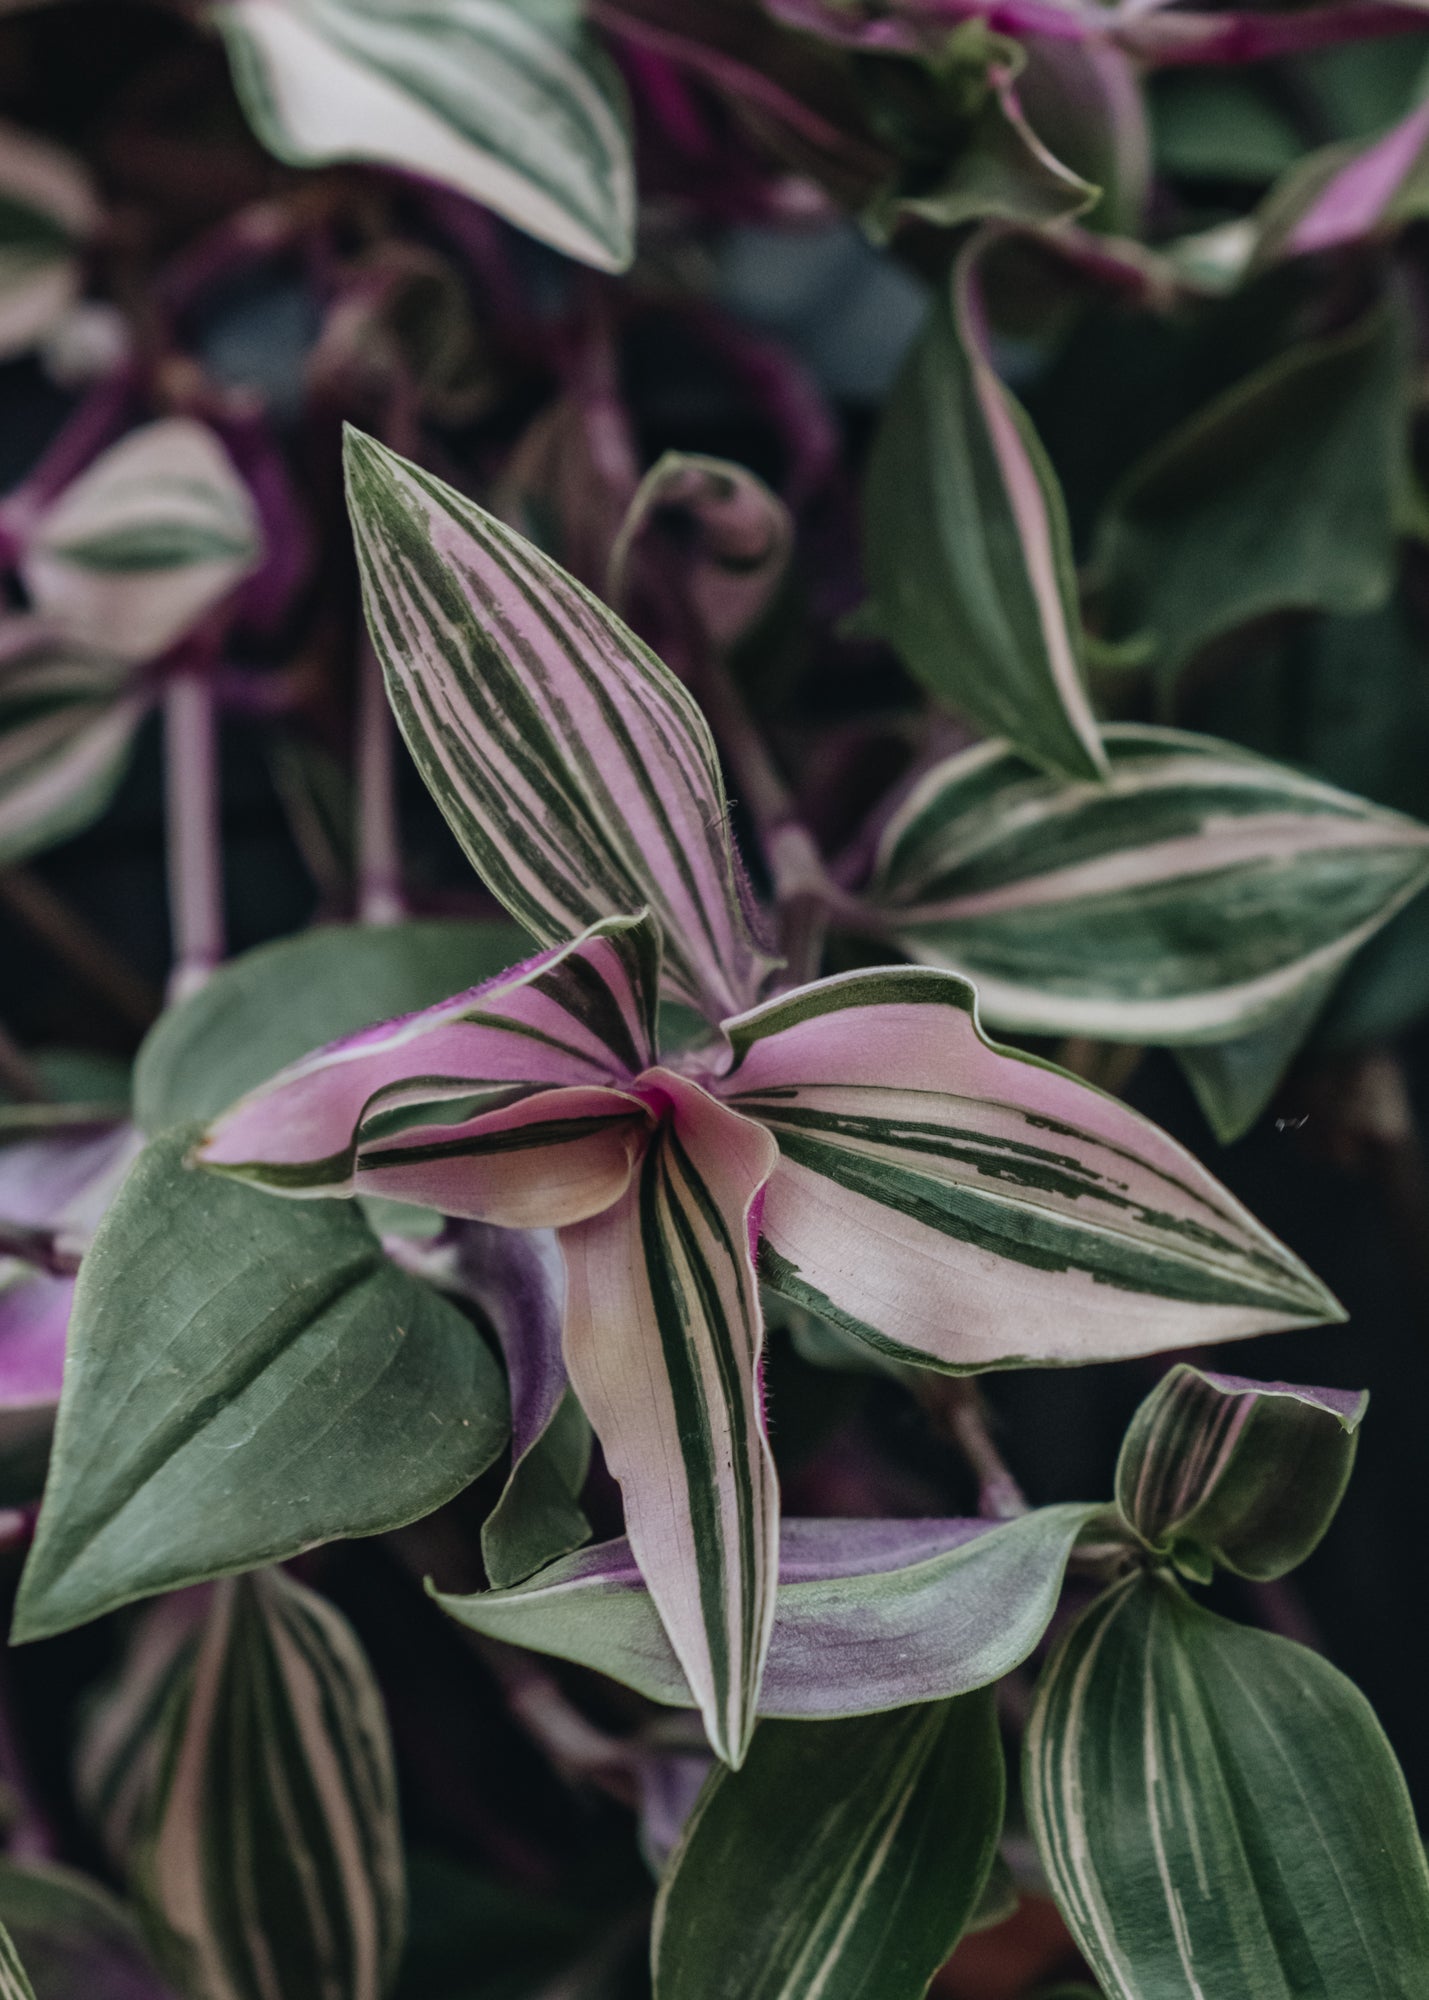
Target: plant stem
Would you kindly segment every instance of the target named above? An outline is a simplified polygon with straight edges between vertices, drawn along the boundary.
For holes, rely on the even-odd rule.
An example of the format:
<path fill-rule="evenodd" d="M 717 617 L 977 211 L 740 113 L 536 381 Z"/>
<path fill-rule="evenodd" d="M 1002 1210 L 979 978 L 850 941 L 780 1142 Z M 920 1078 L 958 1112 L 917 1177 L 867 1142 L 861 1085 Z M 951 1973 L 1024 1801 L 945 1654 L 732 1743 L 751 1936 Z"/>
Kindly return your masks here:
<path fill-rule="evenodd" d="M 394 753 L 394 724 L 385 689 L 381 665 L 365 630 L 359 648 L 358 679 L 357 783 L 358 917 L 364 923 L 387 926 L 401 921 L 407 913 L 402 886 L 402 871 Z"/>
<path fill-rule="evenodd" d="M 0 872 L 0 900 L 67 966 L 132 1026 L 146 1031 L 161 1008 L 160 997 L 147 980 L 133 970 L 97 930 L 41 878 L 27 869 L 16 867 Z"/>
<path fill-rule="evenodd" d="M 173 962 L 167 989 L 170 1005 L 199 990 L 224 956 L 225 944 L 217 755 L 217 724 L 211 679 L 204 666 L 185 667 L 170 680 L 164 697 L 167 852 Z"/>
<path fill-rule="evenodd" d="M 1025 1495 L 992 1438 L 988 1406 L 975 1379 L 921 1373 L 915 1390 L 936 1431 L 960 1451 L 978 1481 L 978 1508 L 981 1516 L 1006 1521 L 1031 1511 Z"/>

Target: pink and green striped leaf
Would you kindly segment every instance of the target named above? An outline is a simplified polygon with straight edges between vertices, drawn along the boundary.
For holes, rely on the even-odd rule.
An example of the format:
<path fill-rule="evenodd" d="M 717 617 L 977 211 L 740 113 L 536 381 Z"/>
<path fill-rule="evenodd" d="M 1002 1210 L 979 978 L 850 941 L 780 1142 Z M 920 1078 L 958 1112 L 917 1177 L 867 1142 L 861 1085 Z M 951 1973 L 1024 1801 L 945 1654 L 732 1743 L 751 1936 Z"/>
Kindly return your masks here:
<path fill-rule="evenodd" d="M 35 2000 L 34 1991 L 7 1929 L 0 1922 L 0 2000 Z"/>
<path fill-rule="evenodd" d="M 218 1585 L 197 1652 L 161 1721 L 157 1777 L 139 1821 L 130 1876 L 161 1962 L 185 1991 L 212 2000 L 385 2000 L 400 1952 L 405 1916 L 405 1884 L 392 1755 L 381 1695 L 353 1632 L 332 1606 L 274 1570 Z"/>
<path fill-rule="evenodd" d="M 196 1156 L 205 1166 L 292 1196 L 376 1194 L 512 1226 L 555 1226 L 610 1204 L 628 1183 L 636 1141 L 648 1123 L 646 1111 L 624 1088 L 652 1057 L 660 940 L 650 920 L 615 918 L 453 1000 L 344 1039 L 299 1061 L 243 1099 L 213 1125 Z"/>
<path fill-rule="evenodd" d="M 1103 1508 L 1074 1505 L 1044 1508 L 1002 1525 L 980 1520 L 785 1520 L 782 1524 L 774 1621 L 759 1703 L 761 1715 L 799 1719 L 853 1715 L 944 1699 L 987 1684 L 1017 1667 L 1039 1643 L 1057 1604 L 1068 1559 L 1079 1537 L 1107 1517 Z M 582 1549 L 513 1589 L 461 1596 L 433 1594 L 458 1622 L 491 1637 L 589 1666 L 668 1706 L 694 1707 L 695 1700 L 627 1540 Z"/>
<path fill-rule="evenodd" d="M 1318 1545 L 1335 1513 L 1352 1470 L 1368 1393 L 1312 1388 L 1214 1374 L 1181 1363 L 1171 1369 L 1136 1414 L 1123 1442 L 1116 1474 L 1117 1503 L 1130 1526 L 1154 1548 L 1170 1553 L 1179 1568 L 1205 1582 L 1216 1564 L 1257 1579 L 1276 1578 L 1301 1563 Z"/>
<path fill-rule="evenodd" d="M 1399 229 L 1429 212 L 1429 103 L 1422 103 L 1370 144 L 1325 147 L 1296 164 L 1272 192 L 1257 219 L 1259 258 L 1302 256 L 1345 248 Z"/>
<path fill-rule="evenodd" d="M 543 944 L 560 944 L 599 919 L 651 909 L 662 931 L 668 993 L 716 1018 L 751 1003 L 771 962 L 752 935 L 743 878 L 728 828 L 728 809 L 710 732 L 688 692 L 614 614 L 530 543 L 434 477 L 351 430 L 347 442 L 348 493 L 368 622 L 396 715 L 421 774 L 475 867 L 510 912 Z"/>
<path fill-rule="evenodd" d="M 1290 1640 L 1230 1623 L 1191 1602 L 1173 1578 L 1145 1572 L 1101 1598 L 1067 1634 L 1043 1670 L 1025 1737 L 1023 1797 L 1042 1862 L 1064 1918 L 1109 2000 L 1215 2000 L 1239 1994 L 1262 2000 L 1397 2000 L 1419 1991 L 1429 1959 L 1429 1873 L 1404 1780 L 1367 1700 L 1327 1660 Z"/>
<path fill-rule="evenodd" d="M 900 968 L 841 976 L 789 994 L 726 1024 L 735 1062 L 720 1086 L 726 1101 L 776 1134 L 781 1156 L 761 1213 L 763 1273 L 777 1290 L 901 1358 L 954 1370 L 1110 1359 L 1341 1317 L 1331 1294 L 1184 1149 L 1129 1108 L 1047 1064 L 992 1045 L 978 1026 L 974 988 L 953 974 Z"/>
<path fill-rule="evenodd" d="M 658 1115 L 658 1125 L 624 1197 L 605 1213 L 560 1232 L 568 1284 L 564 1340 L 569 1375 L 623 1493 L 629 1540 L 718 1755 L 738 1765 L 752 1729 L 773 1614 L 778 1551 L 778 1492 L 762 1407 L 763 1327 L 754 1262 L 758 1204 L 778 1154 L 771 1135 L 673 1072 L 650 1071 L 643 1087 Z"/>
<path fill-rule="evenodd" d="M 997 1026 L 1036 1035 L 1082 1034 L 1126 1041 L 1215 1042 L 1276 1021 L 1308 991 L 1320 992 L 1353 952 L 1429 881 L 1429 828 L 1230 744 L 1169 729 L 1120 724 L 1102 731 L 1110 775 L 1101 786 L 1055 779 L 1031 770 L 1006 746 L 983 744 L 940 763 L 919 782 L 885 830 L 869 893 L 883 923 L 910 955 L 975 980 L 983 1014 Z"/>
<path fill-rule="evenodd" d="M 875 623 L 930 693 L 992 735 L 1005 737 L 1038 765 L 1074 778 L 1103 776 L 1105 761 L 1083 680 L 1080 618 L 1065 507 L 1053 473 L 1026 417 L 998 379 L 984 350 L 976 280 L 977 238 L 958 259 L 950 293 L 941 299 L 891 395 L 873 451 L 865 497 L 865 555 Z"/>
<path fill-rule="evenodd" d="M 6 121 L 0 123 L 0 360 L 9 360 L 45 338 L 61 319 L 79 291 L 82 279 L 81 252 L 99 224 L 99 208 L 86 170 L 68 152 Z"/>

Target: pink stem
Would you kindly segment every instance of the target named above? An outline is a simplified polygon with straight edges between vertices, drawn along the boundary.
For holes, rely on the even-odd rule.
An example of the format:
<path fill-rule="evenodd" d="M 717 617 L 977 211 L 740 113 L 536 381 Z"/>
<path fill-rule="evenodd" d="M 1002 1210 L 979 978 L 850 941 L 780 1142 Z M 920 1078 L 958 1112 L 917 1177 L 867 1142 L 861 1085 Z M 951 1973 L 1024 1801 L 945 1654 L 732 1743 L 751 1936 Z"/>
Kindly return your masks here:
<path fill-rule="evenodd" d="M 216 710 L 209 661 L 183 667 L 169 682 L 164 697 L 167 851 L 173 958 L 167 997 L 171 1005 L 198 990 L 221 961 L 225 950 Z"/>
<path fill-rule="evenodd" d="M 407 914 L 403 885 L 394 753 L 394 727 L 379 660 L 365 630 L 359 647 L 358 724 L 356 753 L 358 808 L 358 917 L 365 924 L 388 925 L 401 922 Z"/>

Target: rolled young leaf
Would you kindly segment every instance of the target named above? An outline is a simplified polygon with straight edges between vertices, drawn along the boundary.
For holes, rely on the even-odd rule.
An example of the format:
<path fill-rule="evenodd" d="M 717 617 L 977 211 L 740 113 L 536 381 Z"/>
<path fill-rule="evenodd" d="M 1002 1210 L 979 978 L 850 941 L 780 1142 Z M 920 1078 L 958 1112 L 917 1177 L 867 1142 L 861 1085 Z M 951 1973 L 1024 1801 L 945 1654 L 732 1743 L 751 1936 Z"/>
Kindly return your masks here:
<path fill-rule="evenodd" d="M 1290 1640 L 1232 1624 L 1196 1606 L 1165 1576 L 1143 1575 L 1106 1594 L 1070 1631 L 1043 1671 L 1025 1738 L 1024 1796 L 1039 1852 L 1062 1913 L 1110 2000 L 1215 2000 L 1234 1993 L 1272 2000 L 1396 2000 L 1418 1991 L 1429 1956 L 1429 1877 L 1403 1778 L 1365 1697 L 1328 1662 Z"/>
<path fill-rule="evenodd" d="M 664 1099 L 658 1128 L 624 1197 L 608 1211 L 560 1232 L 568 1285 L 564 1340 L 567 1369 L 622 1492 L 629 1540 L 719 1756 L 737 1766 L 752 1730 L 773 1615 L 779 1539 L 778 1490 L 762 1407 L 763 1325 L 755 1273 L 756 1207 L 778 1155 L 771 1135 L 672 1072 L 655 1069 L 645 1079 Z"/>
<path fill-rule="evenodd" d="M 1077 1538 L 1104 1515 L 1102 1508 L 1074 1505 L 1039 1509 L 1012 1522 L 944 1521 L 786 1520 L 782 1523 L 774 1623 L 758 1707 L 764 1716 L 806 1719 L 855 1715 L 946 1699 L 994 1681 L 1024 1660 L 1041 1639 L 1058 1601 L 1066 1565 Z M 460 1623 L 494 1638 L 590 1666 L 669 1706 L 694 1706 L 694 1699 L 626 1540 L 584 1549 L 511 1590 L 458 1596 L 432 1593 Z"/>
<path fill-rule="evenodd" d="M 764 1722 L 741 1771 L 712 1774 L 665 1872 L 655 1912 L 651 1952 L 657 2000 L 858 2000 L 875 1991 L 881 2000 L 920 2000 L 974 1913 L 995 1855 L 1003 1817 L 1005 1771 L 991 1688 L 948 1701 L 874 1716 L 817 1723 Z"/>
<path fill-rule="evenodd" d="M 957 1371 L 1030 1362 L 1088 1362 L 1343 1316 L 1332 1295 L 1180 1146 L 1129 1109 L 1045 1063 L 998 1048 L 981 1034 L 973 987 L 950 973 L 897 968 L 828 978 L 725 1024 L 736 1058 L 720 1089 L 729 1104 L 773 1130 L 781 1152 L 761 1216 L 763 1275 L 780 1292 L 898 1357 Z"/>
<path fill-rule="evenodd" d="M 864 503 L 865 554 L 875 622 L 914 674 L 936 697 L 993 735 L 1006 737 L 1037 764 L 1073 777 L 1096 778 L 1106 767 L 1082 677 L 1079 615 L 1065 508 L 1056 481 L 1027 419 L 994 374 L 978 340 L 974 287 L 978 239 L 958 259 L 950 295 L 940 300 L 889 401 L 873 448 Z"/>
<path fill-rule="evenodd" d="M 431 1288 L 395 1268 L 352 1207 L 285 1203 L 183 1165 L 194 1132 L 180 1127 L 146 1149 L 107 1214 L 79 1275 L 50 1479 L 15 1610 L 14 1640 L 45 1637 L 147 1594 L 281 1559 L 333 1537 L 377 1533 L 431 1512 L 476 1477 L 502 1448 L 508 1408 L 499 1369 L 467 1318 Z"/>
<path fill-rule="evenodd" d="M 750 1004 L 771 961 L 752 937 L 714 746 L 703 718 L 687 691 L 614 614 L 523 538 L 417 467 L 350 429 L 346 449 L 348 494 L 369 626 L 397 718 L 420 771 L 473 864 L 507 909 L 543 944 L 562 943 L 594 921 L 650 908 L 660 922 L 668 992 L 716 1018 Z"/>
<path fill-rule="evenodd" d="M 134 661 L 149 661 L 179 640 L 261 562 L 263 539 L 256 506 L 215 434 L 191 419 L 174 417 L 144 425 L 105 451 L 45 510 L 28 535 L 20 569 L 34 606 L 70 641 Z"/>
<path fill-rule="evenodd" d="M 217 1121 L 197 1152 L 202 1165 L 297 1197 L 372 1192 L 438 1207 L 443 1213 L 530 1226 L 552 1226 L 613 1202 L 628 1182 L 634 1151 L 631 1128 L 645 1124 L 644 1108 L 621 1090 L 652 1058 L 660 941 L 651 921 L 615 918 L 562 948 L 541 954 L 479 987 L 405 1018 L 362 1030 L 300 1060 L 243 1098 Z M 454 1105 L 451 1121 L 414 1130 L 415 1106 L 434 1112 L 444 1102 Z"/>
<path fill-rule="evenodd" d="M 258 137 L 280 160 L 306 167 L 342 160 L 375 162 L 455 188 L 553 247 L 603 270 L 623 270 L 633 255 L 634 179 L 619 77 L 583 32 L 576 0 L 543 0 L 539 7 L 508 0 L 283 0 L 228 0 L 214 14 L 225 38 L 239 98 Z"/>
<path fill-rule="evenodd" d="M 100 212 L 88 177 L 78 161 L 58 147 L 7 122 L 0 122 L 0 361 L 16 356 L 49 333 L 78 293 L 81 271 L 78 253 L 97 226 Z"/>
<path fill-rule="evenodd" d="M 1140 460 L 1111 499 L 1098 529 L 1097 550 L 1112 638 L 1150 633 L 1156 644 L 1156 671 L 1166 687 L 1212 639 L 1269 613 L 1288 610 L 1369 611 L 1386 601 L 1396 573 L 1396 513 L 1405 479 L 1408 383 L 1404 329 L 1387 307 L 1342 333 L 1294 347 L 1217 397 Z"/>
<path fill-rule="evenodd" d="M 1213 1041 L 1267 1024 L 1308 993 L 1314 1000 L 1351 954 L 1429 881 L 1429 828 L 1235 746 L 1175 730 L 1120 724 L 1101 732 L 1111 770 L 1105 785 L 1073 784 L 1033 772 L 1004 745 L 981 745 L 938 764 L 917 784 L 884 833 L 868 895 L 893 935 L 916 959 L 963 973 L 976 982 L 982 1013 L 1000 1027 L 1035 1034 L 1083 1034 L 1137 1042 Z"/>
<path fill-rule="evenodd" d="M 105 810 L 127 768 L 138 729 L 152 703 L 152 695 L 132 684 L 126 663 L 57 640 L 41 622 L 15 618 L 0 629 L 0 866 L 10 866 L 79 833 Z"/>
<path fill-rule="evenodd" d="M 277 1571 L 220 1584 L 193 1662 L 160 1722 L 159 1770 L 138 1831 L 131 1877 L 160 1959 L 186 1991 L 211 2000 L 385 2000 L 400 1952 L 405 1914 L 405 1881 L 391 1748 L 380 1691 L 350 1626 L 331 1606 Z"/>
<path fill-rule="evenodd" d="M 1170 1552 L 1180 1567 L 1206 1580 L 1214 1563 L 1259 1580 L 1281 1576 L 1304 1560 L 1323 1537 L 1349 1481 L 1368 1393 L 1254 1382 L 1178 1364 L 1166 1374 L 1132 1419 L 1119 1455 L 1116 1477 L 1117 1502 L 1125 1519 L 1152 1547 Z"/>

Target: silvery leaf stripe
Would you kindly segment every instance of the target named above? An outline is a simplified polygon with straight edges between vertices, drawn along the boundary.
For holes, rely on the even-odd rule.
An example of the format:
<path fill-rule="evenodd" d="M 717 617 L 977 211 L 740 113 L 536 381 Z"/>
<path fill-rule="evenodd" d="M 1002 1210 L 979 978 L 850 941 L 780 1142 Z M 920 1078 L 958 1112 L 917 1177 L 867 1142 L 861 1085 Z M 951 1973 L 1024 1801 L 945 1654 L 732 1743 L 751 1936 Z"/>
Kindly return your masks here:
<path fill-rule="evenodd" d="M 780 1158 L 761 1213 L 763 1273 L 776 1289 L 889 1352 L 953 1370 L 1112 1358 L 1342 1316 L 1334 1297 L 1189 1154 L 1149 1121 L 1049 1064 L 996 1047 L 980 1032 L 974 988 L 950 973 L 900 968 L 843 975 L 785 995 L 725 1024 L 735 1061 L 720 1085 L 726 1103 L 765 1124 L 779 1140 Z"/>
<path fill-rule="evenodd" d="M 634 180 L 623 95 L 617 73 L 584 34 L 576 0 L 545 0 L 539 5 L 497 0 L 229 0 L 213 12 L 225 39 L 238 94 L 257 136 L 280 160 L 306 167 L 342 160 L 375 162 L 454 187 L 558 250 L 604 270 L 621 270 L 633 255 Z"/>
<path fill-rule="evenodd" d="M 771 961 L 751 936 L 742 876 L 728 829 L 728 809 L 710 731 L 688 692 L 611 611 L 523 538 L 428 474 L 350 429 L 347 442 L 348 493 L 368 621 L 401 730 L 430 790 L 479 873 L 510 912 L 543 944 L 559 943 L 600 918 L 651 908 L 663 933 L 667 991 L 716 1019 L 750 1004 Z"/>
<path fill-rule="evenodd" d="M 9 1933 L 4 1925 L 0 1923 L 0 2000 L 35 2000 L 35 1994 Z"/>
<path fill-rule="evenodd" d="M 193 1665 L 162 1721 L 161 1763 L 138 1835 L 132 1882 L 163 1960 L 185 1989 L 211 2000 L 383 2000 L 395 1971 L 405 1923 L 405 1882 L 390 1741 L 380 1693 L 350 1626 L 330 1605 L 274 1570 L 219 1583 Z"/>
<path fill-rule="evenodd" d="M 134 661 L 150 660 L 176 642 L 258 565 L 263 553 L 262 533 L 253 501 L 217 436 L 193 419 L 173 417 L 140 427 L 104 451 L 25 532 L 21 572 L 34 606 L 67 640 Z"/>
<path fill-rule="evenodd" d="M 1247 1380 L 1178 1364 L 1169 1370 L 1132 1419 L 1119 1456 L 1116 1479 L 1117 1502 L 1126 1521 L 1152 1547 L 1171 1553 L 1180 1567 L 1205 1578 L 1215 1563 L 1261 1580 L 1280 1576 L 1310 1555 L 1333 1518 L 1352 1471 L 1368 1393 Z"/>
<path fill-rule="evenodd" d="M 1327 1660 L 1287 1639 L 1227 1622 L 1193 1603 L 1165 1576 L 1142 1574 L 1102 1597 L 1068 1633 L 1043 1670 L 1025 1737 L 1023 1795 L 1040 1856 L 1063 1916 L 1109 2000 L 1216 2000 L 1235 1993 L 1268 2000 L 1398 2000 L 1419 1990 L 1429 1958 L 1429 1876 L 1402 1775 L 1367 1701 Z"/>
<path fill-rule="evenodd" d="M 98 224 L 99 210 L 88 176 L 77 160 L 57 146 L 5 121 L 0 121 L 0 359 L 10 359 L 44 337 L 67 310 L 79 289 L 82 272 L 77 253 Z"/>
<path fill-rule="evenodd" d="M 759 1703 L 759 1714 L 796 1720 L 845 1716 L 940 1700 L 993 1682 L 1022 1662 L 1040 1641 L 1057 1604 L 1068 1559 L 1076 1542 L 1106 1511 L 1096 1506 L 1068 1505 L 1040 1509 L 1004 1525 L 969 1519 L 876 1521 L 785 1518 L 782 1524 L 774 1621 Z M 628 1541 L 623 1538 L 580 1550 L 513 1588 L 466 1595 L 433 1594 L 446 1611 L 469 1628 L 506 1642 L 587 1665 L 668 1706 L 693 1707 L 695 1698 L 668 1639 Z"/>
<path fill-rule="evenodd" d="M 135 735 L 152 698 L 128 687 L 123 664 L 55 643 L 24 620 L 21 631 L 0 633 L 0 864 L 11 865 L 80 831 L 105 808 L 127 765 Z"/>
<path fill-rule="evenodd" d="M 778 1154 L 773 1137 L 671 1071 L 649 1071 L 644 1090 L 661 1098 L 659 1125 L 623 1198 L 606 1212 L 560 1232 L 568 1285 L 564 1345 L 569 1375 L 623 1492 L 628 1537 L 718 1755 L 738 1766 L 749 1743 L 773 1616 L 779 1540 L 778 1490 L 762 1407 L 763 1324 L 755 1269 L 756 1209 Z"/>
<path fill-rule="evenodd" d="M 650 919 L 616 919 L 453 1000 L 348 1037 L 296 1063 L 238 1102 L 211 1130 L 196 1155 L 204 1165 L 291 1195 L 319 1197 L 360 1191 L 422 1201 L 454 1215 L 521 1226 L 554 1226 L 613 1202 L 629 1180 L 636 1137 L 648 1127 L 648 1110 L 622 1088 L 651 1058 L 660 943 Z"/>
<path fill-rule="evenodd" d="M 1158 1042 L 1213 1041 L 1254 1029 L 1332 973 L 1429 880 L 1429 828 L 1227 743 L 1168 729 L 1119 724 L 1102 731 L 1111 776 L 1099 786 L 1034 773 L 1007 745 L 985 744 L 939 764 L 919 782 L 884 832 L 869 892 L 884 924 L 911 955 L 975 979 L 985 1016 L 1010 1030 Z"/>

